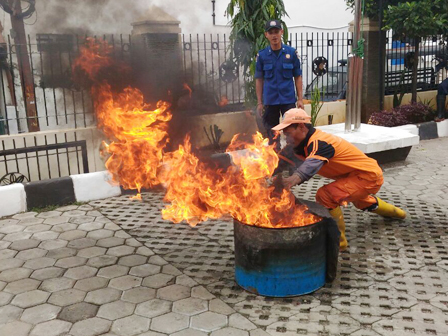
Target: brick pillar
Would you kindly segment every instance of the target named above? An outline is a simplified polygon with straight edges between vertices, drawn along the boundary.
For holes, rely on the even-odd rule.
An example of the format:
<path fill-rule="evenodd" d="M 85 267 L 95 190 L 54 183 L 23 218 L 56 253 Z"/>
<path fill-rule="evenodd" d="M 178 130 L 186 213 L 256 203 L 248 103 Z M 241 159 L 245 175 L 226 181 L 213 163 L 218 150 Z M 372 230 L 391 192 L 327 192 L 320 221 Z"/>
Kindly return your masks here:
<path fill-rule="evenodd" d="M 380 94 L 384 94 L 384 90 L 380 89 L 384 87 L 384 72 L 380 75 L 380 34 L 383 34 L 382 41 L 383 39 L 383 63 L 385 58 L 385 49 L 386 45 L 385 40 L 385 32 L 379 32 L 379 23 L 364 17 L 362 26 L 363 36 L 365 40 L 364 49 L 364 56 L 363 79 L 362 90 L 361 113 L 361 123 L 367 123 L 372 113 L 380 110 Z M 350 22 L 349 32 L 353 32 L 353 22 Z M 356 45 L 357 41 L 353 41 L 353 45 Z"/>

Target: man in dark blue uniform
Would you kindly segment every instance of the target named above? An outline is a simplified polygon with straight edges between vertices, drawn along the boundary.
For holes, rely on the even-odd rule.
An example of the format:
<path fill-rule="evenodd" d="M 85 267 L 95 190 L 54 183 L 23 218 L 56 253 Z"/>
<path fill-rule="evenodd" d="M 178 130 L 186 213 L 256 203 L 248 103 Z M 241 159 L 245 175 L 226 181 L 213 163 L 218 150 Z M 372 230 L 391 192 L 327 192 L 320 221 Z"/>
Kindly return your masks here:
<path fill-rule="evenodd" d="M 279 123 L 280 113 L 283 115 L 287 110 L 297 107 L 303 109 L 302 86 L 302 72 L 299 60 L 295 49 L 282 43 L 283 28 L 280 20 L 271 20 L 266 23 L 265 30 L 265 35 L 271 44 L 266 49 L 260 50 L 257 56 L 255 76 L 256 80 L 256 92 L 258 101 L 257 112 L 263 119 L 263 124 L 267 132 L 271 144 L 276 141 L 278 149 L 280 149 L 279 140 L 275 140 L 272 128 Z"/>
<path fill-rule="evenodd" d="M 447 118 L 448 117 L 446 109 L 446 98 L 448 94 L 448 78 L 447 78 L 441 82 L 438 87 L 437 102 L 437 117 L 436 121 L 441 121 Z"/>

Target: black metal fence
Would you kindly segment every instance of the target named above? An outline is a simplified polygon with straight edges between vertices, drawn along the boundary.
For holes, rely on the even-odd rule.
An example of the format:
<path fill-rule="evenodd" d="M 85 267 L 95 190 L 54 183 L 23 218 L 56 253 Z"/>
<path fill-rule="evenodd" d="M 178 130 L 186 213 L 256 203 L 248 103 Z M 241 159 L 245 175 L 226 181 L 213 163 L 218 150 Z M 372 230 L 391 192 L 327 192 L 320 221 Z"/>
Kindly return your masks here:
<path fill-rule="evenodd" d="M 64 34 L 38 34 L 34 40 L 28 39 L 27 47 L 34 83 L 34 94 L 40 130 L 49 130 L 73 128 L 81 128 L 95 124 L 92 100 L 87 90 L 76 86 L 73 82 L 71 70 L 72 65 L 86 37 Z M 228 104 L 228 109 L 241 108 L 245 95 L 245 85 L 242 69 L 236 66 L 231 57 L 228 38 L 225 34 L 205 35 L 182 35 L 179 40 L 180 45 L 179 58 L 180 66 L 176 64 L 176 68 L 182 73 L 177 80 L 185 83 L 198 98 L 199 102 L 196 106 L 209 105 L 211 110 L 219 111 L 221 107 Z M 334 100 L 343 97 L 346 81 L 346 61 L 354 42 L 352 33 L 298 33 L 289 35 L 288 44 L 297 49 L 302 64 L 304 92 L 305 98 L 309 98 L 313 89 L 317 87 L 324 91 L 324 100 Z M 0 54 L 0 64 L 3 74 L 0 78 L 0 134 L 14 134 L 27 132 L 29 117 L 24 99 L 24 92 L 21 82 L 22 77 L 17 64 L 17 49 L 8 36 L 7 43 Z M 386 41 L 386 93 L 390 93 L 397 85 L 401 74 L 405 71 L 405 82 L 410 83 L 409 59 L 414 49 L 412 41 L 395 41 L 389 31 Z M 437 72 L 439 63 L 435 57 L 443 47 L 441 37 L 437 36 L 422 41 L 419 62 L 419 90 L 433 90 L 445 75 L 442 70 Z M 135 58 L 136 51 L 141 52 L 142 48 L 137 48 L 134 36 L 102 36 L 113 46 L 113 55 L 137 67 L 136 61 L 145 60 L 145 55 Z M 149 58 L 152 54 L 146 45 L 145 50 Z M 155 73 L 160 78 L 164 70 Z M 411 89 L 405 86 L 406 91 Z"/>
<path fill-rule="evenodd" d="M 76 134 L 72 137 L 68 137 L 67 133 L 49 136 L 49 135 L 26 137 L 0 140 L 0 186 L 20 182 L 34 181 L 66 176 L 74 174 L 88 173 L 89 171 L 86 140 L 77 140 Z"/>

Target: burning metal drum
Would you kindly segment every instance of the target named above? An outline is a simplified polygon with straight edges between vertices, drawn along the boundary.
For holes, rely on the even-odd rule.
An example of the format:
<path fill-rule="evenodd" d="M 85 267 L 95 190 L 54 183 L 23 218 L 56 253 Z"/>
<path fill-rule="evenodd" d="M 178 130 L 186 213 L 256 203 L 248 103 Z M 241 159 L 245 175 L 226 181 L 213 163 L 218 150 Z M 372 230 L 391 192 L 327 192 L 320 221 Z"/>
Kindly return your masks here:
<path fill-rule="evenodd" d="M 313 202 L 306 202 L 312 212 L 317 211 L 322 220 L 316 223 L 307 226 L 288 228 L 264 228 L 247 225 L 234 219 L 235 255 L 235 279 L 238 285 L 250 292 L 264 296 L 279 297 L 297 296 L 313 292 L 323 286 L 325 282 L 333 279 L 336 274 L 339 239 L 339 232 L 335 223 L 326 209 Z"/>

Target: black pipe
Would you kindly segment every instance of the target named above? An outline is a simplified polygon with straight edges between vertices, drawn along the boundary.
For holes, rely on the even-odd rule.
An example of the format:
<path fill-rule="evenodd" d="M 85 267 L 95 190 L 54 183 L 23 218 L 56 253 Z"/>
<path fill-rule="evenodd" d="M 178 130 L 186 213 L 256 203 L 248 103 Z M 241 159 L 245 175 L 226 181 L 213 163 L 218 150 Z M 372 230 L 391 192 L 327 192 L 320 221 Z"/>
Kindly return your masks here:
<path fill-rule="evenodd" d="M 215 10 L 215 2 L 217 1 L 213 0 L 212 1 L 213 11 L 212 15 L 213 19 L 213 25 L 216 25 L 215 18 L 216 17 Z"/>
<path fill-rule="evenodd" d="M 380 111 L 384 109 L 384 94 L 385 90 L 384 85 L 384 75 L 385 77 L 384 64 L 385 61 L 384 56 L 384 51 L 383 53 L 385 47 L 383 39 L 383 30 L 382 32 L 383 24 L 383 15 L 384 11 L 383 0 L 379 0 L 379 63 L 380 61 L 379 68 L 379 99 Z"/>

